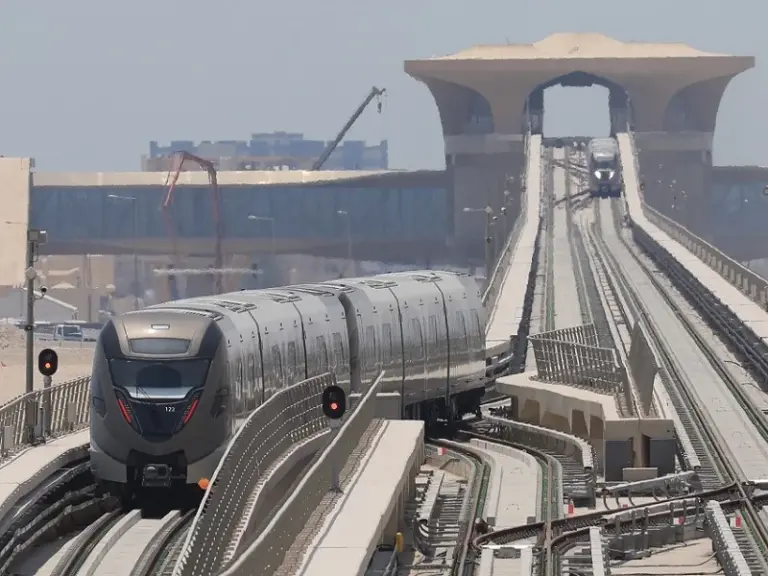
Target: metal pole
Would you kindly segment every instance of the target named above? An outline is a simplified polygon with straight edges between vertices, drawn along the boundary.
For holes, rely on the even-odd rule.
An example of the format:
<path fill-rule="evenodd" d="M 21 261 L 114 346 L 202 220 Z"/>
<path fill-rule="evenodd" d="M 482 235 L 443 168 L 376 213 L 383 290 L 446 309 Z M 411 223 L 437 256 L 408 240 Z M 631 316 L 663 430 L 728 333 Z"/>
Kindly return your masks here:
<path fill-rule="evenodd" d="M 26 393 L 33 392 L 34 349 L 34 305 L 35 297 L 34 292 L 35 276 L 34 272 L 35 246 L 30 233 L 28 231 L 27 243 L 26 266 L 27 266 L 26 277 L 27 298 L 26 303 L 26 322 L 25 326 L 26 334 Z"/>
<path fill-rule="evenodd" d="M 50 389 L 52 385 L 52 376 L 44 376 L 43 381 L 43 386 L 44 390 L 43 397 L 43 435 L 51 433 L 51 393 Z"/>
<path fill-rule="evenodd" d="M 137 244 L 138 240 L 138 229 L 137 225 L 138 217 L 138 203 L 135 197 L 132 199 L 133 205 L 133 242 L 134 276 L 134 286 L 135 308 L 137 311 L 139 308 L 139 281 L 138 258 L 138 248 Z"/>
<path fill-rule="evenodd" d="M 343 493 L 341 488 L 340 473 L 340 466 L 338 456 L 331 454 L 331 486 L 330 491 L 339 494 Z M 332 444 L 337 436 L 342 424 L 341 420 L 331 420 L 329 424 L 330 430 L 330 439 L 329 446 Z"/>
<path fill-rule="evenodd" d="M 491 244 L 492 240 L 490 236 L 491 217 L 491 213 L 486 213 L 485 234 L 485 257 L 486 279 L 486 288 L 490 282 L 491 272 L 492 248 Z"/>

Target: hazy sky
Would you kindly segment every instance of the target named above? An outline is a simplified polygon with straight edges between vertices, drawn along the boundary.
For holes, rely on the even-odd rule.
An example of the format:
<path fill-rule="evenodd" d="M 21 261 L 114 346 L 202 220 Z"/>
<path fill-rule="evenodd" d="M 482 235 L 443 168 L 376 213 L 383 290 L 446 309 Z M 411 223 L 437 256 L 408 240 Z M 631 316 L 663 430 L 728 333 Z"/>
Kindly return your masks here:
<path fill-rule="evenodd" d="M 0 154 L 33 156 L 42 170 L 136 170 L 150 140 L 248 139 L 250 132 L 280 130 L 303 131 L 307 137 L 330 139 L 374 84 L 389 89 L 381 116 L 371 106 L 351 132 L 349 137 L 370 140 L 389 139 L 393 168 L 443 167 L 442 140 L 437 111 L 428 90 L 403 72 L 403 60 L 455 52 L 475 44 L 536 41 L 554 32 L 601 32 L 626 41 L 683 41 L 703 50 L 757 56 L 757 67 L 732 81 L 720 110 L 714 156 L 717 164 L 765 164 L 763 131 L 768 131 L 768 57 L 768 36 L 764 31 L 768 8 L 764 0 L 645 0 L 641 2 L 578 0 L 321 0 L 137 0 L 121 3 L 110 0 L 0 0 Z M 607 129 L 606 94 L 585 89 L 568 89 L 547 95 L 548 125 L 565 134 L 599 132 Z"/>

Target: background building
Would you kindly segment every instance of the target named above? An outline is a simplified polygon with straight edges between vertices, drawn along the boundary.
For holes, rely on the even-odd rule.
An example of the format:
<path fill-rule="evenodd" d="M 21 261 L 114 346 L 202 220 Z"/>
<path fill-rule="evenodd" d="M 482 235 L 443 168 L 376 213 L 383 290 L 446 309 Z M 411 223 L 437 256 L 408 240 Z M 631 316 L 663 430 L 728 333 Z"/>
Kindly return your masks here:
<path fill-rule="evenodd" d="M 282 169 L 307 170 L 322 153 L 329 142 L 317 140 L 305 140 L 302 133 L 273 132 L 273 133 L 252 134 L 249 142 L 244 140 L 204 141 L 197 144 L 191 141 L 172 141 L 169 146 L 161 146 L 155 141 L 150 142 L 150 155 L 142 157 L 142 171 L 168 171 L 171 166 L 175 166 L 173 155 L 178 152 L 187 151 L 214 162 L 218 170 L 277 170 Z M 324 170 L 375 170 L 388 168 L 388 144 L 385 140 L 374 146 L 367 146 L 365 141 L 345 140 L 335 150 L 323 167 Z M 185 164 L 185 169 L 200 170 L 198 166 L 192 163 Z"/>

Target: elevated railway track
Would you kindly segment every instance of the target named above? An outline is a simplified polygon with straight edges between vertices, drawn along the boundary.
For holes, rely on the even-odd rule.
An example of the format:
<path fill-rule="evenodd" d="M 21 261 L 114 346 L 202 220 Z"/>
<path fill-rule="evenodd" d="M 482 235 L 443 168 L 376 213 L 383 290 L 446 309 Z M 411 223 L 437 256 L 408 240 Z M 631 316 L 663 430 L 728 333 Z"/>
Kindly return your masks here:
<path fill-rule="evenodd" d="M 683 518 L 705 518 L 705 502 L 717 502 L 724 515 L 738 511 L 747 529 L 736 540 L 753 573 L 768 574 L 763 559 L 768 551 L 768 533 L 762 511 L 768 495 L 749 486 L 752 480 L 768 477 L 768 422 L 745 388 L 739 367 L 763 381 L 768 381 L 768 362 L 750 327 L 688 273 L 678 260 L 655 249 L 650 233 L 640 225 L 633 197 L 638 196 L 636 171 L 625 171 L 628 189 L 623 199 L 587 199 L 582 196 L 583 162 L 579 149 L 566 149 L 559 155 L 542 149 L 541 140 L 531 136 L 526 144 L 530 157 L 525 176 L 532 192 L 523 201 L 523 213 L 504 247 L 483 298 L 492 311 L 489 322 L 488 380 L 524 369 L 530 360 L 527 340 L 533 326 L 549 331 L 571 327 L 564 324 L 593 325 L 598 346 L 615 350 L 616 365 L 629 371 L 633 327 L 642 325 L 657 363 L 659 389 L 649 404 L 630 376 L 614 396 L 621 413 L 638 416 L 673 411 L 681 468 L 696 473 L 697 483 L 688 494 L 667 498 L 660 502 L 570 516 L 563 514 L 564 498 L 589 482 L 583 465 L 558 452 L 510 440 L 508 429 L 482 420 L 472 425 L 474 438 L 530 453 L 540 463 L 544 485 L 539 521 L 519 526 L 492 526 L 490 533 L 478 534 L 468 526 L 470 508 L 476 514 L 482 508 L 487 464 L 475 449 L 452 446 L 459 456 L 475 462 L 470 507 L 455 518 L 458 528 L 450 574 L 475 574 L 484 548 L 528 540 L 535 542 L 533 566 L 541 574 L 551 574 L 568 550 L 591 535 L 590 529 L 599 528 L 606 539 L 632 529 L 641 521 L 648 529 Z M 88 526 L 50 559 L 50 574 L 171 574 L 177 569 L 192 521 L 191 513 L 172 512 L 161 518 L 142 518 L 136 512 L 118 513 L 115 502 L 98 496 L 89 484 L 79 485 L 83 472 L 75 465 L 31 481 L 37 486 L 4 508 L 2 521 L 27 528 L 16 530 L 0 556 L 9 568 L 29 560 L 31 552 L 60 527 Z M 87 380 L 63 385 L 56 394 L 49 439 L 81 430 L 88 423 Z M 24 400 L 0 409 L 0 417 L 8 428 L 24 429 Z M 6 459 L 30 449 L 23 438 L 10 432 L 3 435 Z M 51 505 L 49 494 L 64 482 L 68 487 L 65 497 Z M 627 167 L 635 158 L 626 159 L 628 138 L 619 138 Z M 759 301 L 761 290 L 749 287 L 746 294 Z M 43 510 L 39 520 L 23 516 L 32 510 Z M 509 278 L 524 278 L 525 286 L 513 286 Z M 119 562 L 102 553 L 108 547 L 117 558 Z"/>

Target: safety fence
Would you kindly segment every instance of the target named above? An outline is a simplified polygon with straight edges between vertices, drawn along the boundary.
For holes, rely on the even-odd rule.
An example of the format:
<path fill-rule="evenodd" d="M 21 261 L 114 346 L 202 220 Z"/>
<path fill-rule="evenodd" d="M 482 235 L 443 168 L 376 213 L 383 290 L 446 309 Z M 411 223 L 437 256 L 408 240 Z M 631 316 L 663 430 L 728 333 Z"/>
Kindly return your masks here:
<path fill-rule="evenodd" d="M 752 573 L 740 548 L 719 502 L 713 500 L 706 503 L 705 514 L 707 522 L 707 532 L 712 541 L 714 550 L 720 565 L 726 576 L 748 576 Z"/>
<path fill-rule="evenodd" d="M 354 451 L 373 422 L 376 414 L 376 396 L 379 390 L 383 372 L 359 401 L 350 416 L 345 420 L 333 439 L 322 454 L 307 472 L 277 513 L 258 536 L 221 575 L 226 576 L 250 576 L 256 574 L 272 574 L 280 567 L 297 534 L 305 525 L 310 516 L 329 491 L 332 483 L 333 471 L 343 465 Z M 186 576 L 193 572 L 173 572 L 181 576 Z"/>
<path fill-rule="evenodd" d="M 525 184 L 526 188 L 521 192 L 520 205 L 520 211 L 502 249 L 496 256 L 495 268 L 489 278 L 482 296 L 482 302 L 487 309 L 494 307 L 500 290 L 507 267 L 511 264 L 513 252 L 522 229 L 526 223 L 527 217 L 526 208 L 528 203 L 527 161 L 530 150 L 530 134 L 526 134 L 524 138 L 524 150 L 526 160 L 524 171 L 521 175 L 520 182 Z"/>
<path fill-rule="evenodd" d="M 254 491 L 273 466 L 296 445 L 328 430 L 328 419 L 323 415 L 321 397 L 325 388 L 336 383 L 336 378 L 331 372 L 306 380 L 280 391 L 250 414 L 229 445 L 213 475 L 189 531 L 176 568 L 176 574 L 215 574 L 231 556 L 233 542 L 238 540 L 244 529 L 241 519 L 248 519 L 255 503 L 252 497 Z"/>
<path fill-rule="evenodd" d="M 90 423 L 90 375 L 42 389 L 36 390 L 20 396 L 0 408 L 0 424 L 2 431 L 0 438 L 0 454 L 4 457 L 10 456 L 27 447 L 42 437 L 54 437 L 82 429 Z"/>
<path fill-rule="evenodd" d="M 641 195 L 642 208 L 647 219 L 671 238 L 684 246 L 693 254 L 715 271 L 728 282 L 737 288 L 762 308 L 768 310 L 768 281 L 747 268 L 695 234 L 686 228 L 647 204 Z M 639 179 L 641 174 L 634 134 L 628 130 L 629 139 L 634 153 L 633 158 L 636 174 Z"/>
<path fill-rule="evenodd" d="M 534 353 L 539 381 L 558 383 L 592 390 L 599 393 L 614 394 L 623 390 L 626 379 L 626 370 L 618 364 L 615 349 L 596 347 L 597 335 L 593 325 L 583 327 L 546 332 L 529 337 Z"/>
<path fill-rule="evenodd" d="M 582 439 L 570 434 L 496 415 L 490 415 L 485 417 L 490 424 L 498 427 L 496 433 L 506 440 L 541 450 L 557 459 L 566 473 L 562 479 L 566 495 L 571 498 L 585 502 L 591 506 L 595 504 L 597 475 L 601 470 L 592 446 Z"/>

